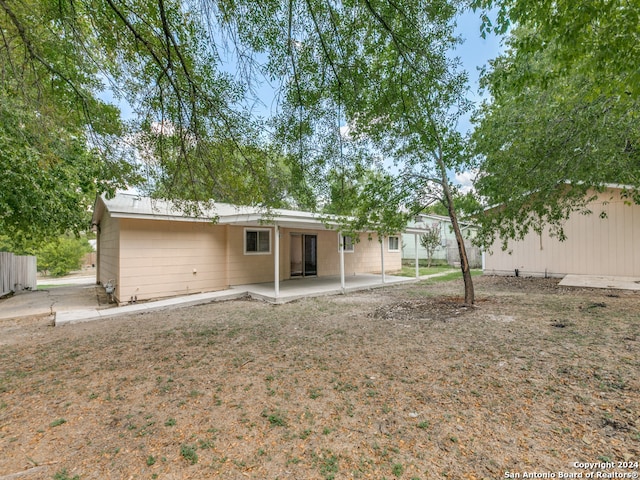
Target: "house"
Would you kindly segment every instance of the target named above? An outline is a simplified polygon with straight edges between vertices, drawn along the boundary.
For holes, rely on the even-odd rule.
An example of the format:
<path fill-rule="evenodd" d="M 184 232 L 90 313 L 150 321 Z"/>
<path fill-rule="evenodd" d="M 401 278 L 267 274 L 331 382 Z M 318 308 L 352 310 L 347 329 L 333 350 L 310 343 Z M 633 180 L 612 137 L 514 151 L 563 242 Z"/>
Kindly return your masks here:
<path fill-rule="evenodd" d="M 343 288 L 345 275 L 399 271 L 401 267 L 401 253 L 398 236 L 389 236 L 380 243 L 375 232 L 363 232 L 358 241 L 338 233 L 338 223 L 309 212 L 275 210 L 265 213 L 258 209 L 218 203 L 213 211 L 204 212 L 201 216 L 187 214 L 170 202 L 121 193 L 110 199 L 101 196 L 96 199 L 92 221 L 97 235 L 97 283 L 114 287 L 113 297 L 120 303 L 219 290 L 239 285 L 273 282 L 277 298 L 280 281 L 311 276 L 341 276 Z"/>
<path fill-rule="evenodd" d="M 433 214 L 419 214 L 408 226 L 406 231 L 402 235 L 402 257 L 406 260 L 414 261 L 417 253 L 417 259 L 424 260 L 428 258 L 426 249 L 420 243 L 420 235 L 426 232 L 428 228 L 435 226 L 440 227 L 440 245 L 435 249 L 432 259 L 452 265 L 459 261 L 458 249 L 450 218 L 445 216 Z M 460 222 L 461 231 L 464 237 L 470 264 L 472 268 L 479 268 L 481 264 L 481 253 L 479 248 L 472 245 L 471 240 L 477 236 L 477 227 L 468 223 Z"/>
<path fill-rule="evenodd" d="M 484 274 L 514 275 L 517 269 L 519 275 L 563 277 L 568 274 L 616 276 L 640 276 L 640 205 L 634 203 L 622 195 L 623 187 L 611 185 L 602 192 L 591 191 L 588 195 L 597 197 L 585 206 L 593 213 L 586 215 L 574 211 L 563 226 L 566 237 L 566 241 L 560 241 L 555 237 L 550 236 L 547 228 L 539 235 L 531 231 L 521 240 L 508 242 L 506 250 L 502 250 L 499 238 L 484 255 Z"/>

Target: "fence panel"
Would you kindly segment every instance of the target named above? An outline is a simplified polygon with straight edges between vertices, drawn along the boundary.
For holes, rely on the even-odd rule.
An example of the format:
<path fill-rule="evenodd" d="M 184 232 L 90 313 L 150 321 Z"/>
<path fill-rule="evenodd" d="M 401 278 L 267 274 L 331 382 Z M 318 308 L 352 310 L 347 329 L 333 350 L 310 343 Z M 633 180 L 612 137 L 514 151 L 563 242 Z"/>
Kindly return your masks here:
<path fill-rule="evenodd" d="M 0 295 L 3 295 L 13 291 L 11 279 L 11 274 L 13 270 L 12 266 L 13 264 L 13 254 L 8 252 L 0 252 Z"/>
<path fill-rule="evenodd" d="M 479 247 L 474 246 L 470 245 L 465 245 L 466 249 L 467 257 L 469 262 L 470 268 L 482 268 L 482 253 Z M 459 252 L 457 246 L 454 247 L 450 246 L 447 249 L 448 264 L 452 265 L 460 263 L 460 257 Z"/>
<path fill-rule="evenodd" d="M 18 256 L 8 252 L 0 252 L 0 296 L 12 292 L 24 290 L 37 290 L 37 258 L 34 256 Z"/>

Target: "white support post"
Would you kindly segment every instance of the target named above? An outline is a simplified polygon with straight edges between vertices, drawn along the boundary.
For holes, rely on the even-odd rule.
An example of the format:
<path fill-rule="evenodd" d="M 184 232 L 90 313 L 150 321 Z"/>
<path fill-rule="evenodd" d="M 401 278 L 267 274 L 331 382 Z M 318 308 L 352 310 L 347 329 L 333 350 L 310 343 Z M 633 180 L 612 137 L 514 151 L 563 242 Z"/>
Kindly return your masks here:
<path fill-rule="evenodd" d="M 380 245 L 381 243 L 381 262 L 382 282 L 383 284 L 386 283 L 385 273 L 384 252 L 384 242 L 386 237 L 382 235 Z"/>
<path fill-rule="evenodd" d="M 418 242 L 418 234 L 416 233 L 414 234 L 415 246 L 415 272 L 416 278 L 419 278 L 419 263 Z"/>
<path fill-rule="evenodd" d="M 280 249 L 280 230 L 277 224 L 274 227 L 274 240 L 273 244 L 274 252 L 274 290 L 275 298 L 278 299 L 279 295 L 279 284 L 280 278 L 279 271 Z"/>
<path fill-rule="evenodd" d="M 346 290 L 345 279 L 344 256 L 344 244 L 342 232 L 338 232 L 339 251 L 340 265 L 340 271 L 341 285 L 342 293 L 344 294 Z"/>

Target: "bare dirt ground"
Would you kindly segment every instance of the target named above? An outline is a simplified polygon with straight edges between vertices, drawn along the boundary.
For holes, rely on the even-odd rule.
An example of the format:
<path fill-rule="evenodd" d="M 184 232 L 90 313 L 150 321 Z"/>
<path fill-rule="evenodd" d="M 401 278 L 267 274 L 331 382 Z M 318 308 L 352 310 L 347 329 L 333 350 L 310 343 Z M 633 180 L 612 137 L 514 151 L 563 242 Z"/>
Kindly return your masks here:
<path fill-rule="evenodd" d="M 278 306 L 252 301 L 235 301 L 56 328 L 30 322 L 21 329 L 0 327 L 0 478 L 57 479 L 330 479 L 334 478 L 471 479 L 522 478 L 524 474 L 563 473 L 611 479 L 614 473 L 639 474 L 640 451 L 640 294 L 633 292 L 561 288 L 556 280 L 483 277 L 475 279 L 478 308 L 461 307 L 459 281 L 415 284 L 334 297 L 310 299 Z"/>

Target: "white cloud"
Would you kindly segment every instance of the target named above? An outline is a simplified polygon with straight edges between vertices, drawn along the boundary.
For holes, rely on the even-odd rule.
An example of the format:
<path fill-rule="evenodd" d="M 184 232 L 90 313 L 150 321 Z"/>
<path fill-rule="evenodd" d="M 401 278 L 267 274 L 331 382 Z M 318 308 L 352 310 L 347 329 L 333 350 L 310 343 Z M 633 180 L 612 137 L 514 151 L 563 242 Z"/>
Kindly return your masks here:
<path fill-rule="evenodd" d="M 473 171 L 467 171 L 463 172 L 459 172 L 455 174 L 455 182 L 461 187 L 460 189 L 461 193 L 465 194 L 469 192 L 474 190 L 473 183 L 475 179 L 477 172 Z"/>

